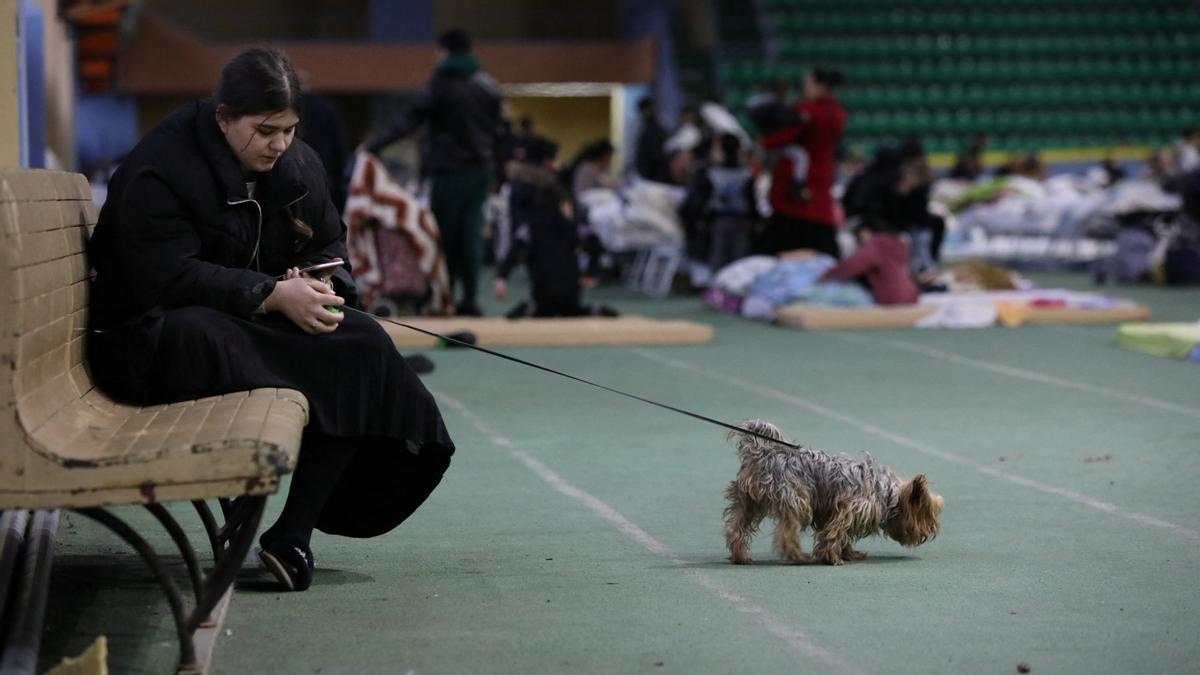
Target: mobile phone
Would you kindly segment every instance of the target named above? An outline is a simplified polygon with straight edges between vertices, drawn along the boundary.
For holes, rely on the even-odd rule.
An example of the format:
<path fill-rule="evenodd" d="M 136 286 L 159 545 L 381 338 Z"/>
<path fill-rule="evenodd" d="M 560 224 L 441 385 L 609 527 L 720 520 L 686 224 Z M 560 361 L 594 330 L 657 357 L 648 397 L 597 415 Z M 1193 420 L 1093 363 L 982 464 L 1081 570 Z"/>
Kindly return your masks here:
<path fill-rule="evenodd" d="M 331 270 L 341 266 L 345 263 L 342 259 L 338 258 L 331 261 L 310 266 L 300 269 L 299 272 L 301 275 L 328 270 Z M 281 275 L 278 279 L 283 279 Z"/>

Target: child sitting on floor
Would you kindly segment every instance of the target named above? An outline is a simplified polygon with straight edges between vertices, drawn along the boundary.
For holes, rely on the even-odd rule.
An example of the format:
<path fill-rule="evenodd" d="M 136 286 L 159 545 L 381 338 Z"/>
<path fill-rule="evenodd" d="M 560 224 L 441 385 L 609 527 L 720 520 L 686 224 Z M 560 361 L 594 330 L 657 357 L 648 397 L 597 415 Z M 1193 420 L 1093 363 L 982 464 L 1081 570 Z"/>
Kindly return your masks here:
<path fill-rule="evenodd" d="M 859 244 L 854 253 L 823 273 L 818 281 L 835 280 L 849 280 L 863 277 L 876 303 L 880 305 L 912 304 L 917 302 L 919 294 L 917 286 L 909 274 L 909 246 L 881 221 L 866 217 L 855 231 Z"/>
<path fill-rule="evenodd" d="M 529 143 L 524 161 L 512 169 L 510 185 L 510 215 L 514 240 L 506 255 L 499 261 L 493 286 L 494 295 L 501 299 L 508 296 L 507 277 L 523 257 L 532 283 L 531 299 L 518 304 L 506 316 L 511 319 L 526 316 L 543 317 L 570 317 L 591 315 L 616 316 L 616 312 L 606 306 L 584 306 L 581 302 L 582 288 L 595 286 L 595 279 L 581 275 L 579 256 L 579 234 L 570 196 L 558 180 L 553 168 L 558 146 L 549 140 L 538 138 Z"/>

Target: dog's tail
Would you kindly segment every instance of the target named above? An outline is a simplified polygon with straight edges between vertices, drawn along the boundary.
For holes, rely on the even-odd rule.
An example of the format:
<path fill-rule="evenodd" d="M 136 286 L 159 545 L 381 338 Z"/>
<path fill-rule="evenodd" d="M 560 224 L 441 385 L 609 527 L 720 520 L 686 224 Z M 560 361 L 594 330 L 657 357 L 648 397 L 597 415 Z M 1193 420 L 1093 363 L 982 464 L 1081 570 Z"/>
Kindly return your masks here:
<path fill-rule="evenodd" d="M 775 425 L 760 419 L 742 421 L 739 427 L 753 433 L 745 434 L 738 431 L 730 431 L 727 437 L 729 441 L 736 441 L 737 453 L 744 458 L 780 447 L 763 438 L 765 437 L 781 441 L 785 440 L 781 431 Z"/>

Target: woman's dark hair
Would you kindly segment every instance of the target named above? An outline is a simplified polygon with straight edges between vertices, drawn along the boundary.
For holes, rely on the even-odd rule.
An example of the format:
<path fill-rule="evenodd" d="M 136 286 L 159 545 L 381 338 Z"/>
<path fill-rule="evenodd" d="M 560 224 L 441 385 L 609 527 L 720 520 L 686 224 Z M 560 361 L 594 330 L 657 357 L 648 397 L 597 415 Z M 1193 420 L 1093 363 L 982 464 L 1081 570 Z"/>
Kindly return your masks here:
<path fill-rule="evenodd" d="M 835 70 L 823 68 L 814 68 L 811 72 L 813 79 L 817 82 L 827 87 L 832 88 L 840 85 L 844 82 L 844 78 L 841 72 Z"/>
<path fill-rule="evenodd" d="M 558 151 L 558 145 L 550 139 L 538 136 L 535 136 L 527 142 L 525 159 L 526 163 L 537 165 L 541 165 L 556 158 Z"/>
<path fill-rule="evenodd" d="M 223 116 L 235 119 L 246 115 L 287 110 L 300 111 L 302 91 L 297 73 L 289 61 L 281 52 L 267 48 L 252 48 L 233 57 L 222 69 L 213 97 Z"/>
<path fill-rule="evenodd" d="M 599 139 L 588 144 L 581 149 L 573 164 L 577 164 L 584 161 L 596 161 L 605 157 L 611 155 L 615 152 L 614 146 L 606 139 Z"/>
<path fill-rule="evenodd" d="M 252 48 L 242 52 L 229 61 L 222 69 L 213 97 L 219 115 L 226 118 L 235 119 L 248 115 L 291 110 L 299 114 L 302 109 L 302 91 L 297 73 L 289 61 L 281 52 L 266 48 Z M 313 229 L 297 217 L 292 217 L 293 232 L 302 240 L 311 239 L 314 233 Z"/>

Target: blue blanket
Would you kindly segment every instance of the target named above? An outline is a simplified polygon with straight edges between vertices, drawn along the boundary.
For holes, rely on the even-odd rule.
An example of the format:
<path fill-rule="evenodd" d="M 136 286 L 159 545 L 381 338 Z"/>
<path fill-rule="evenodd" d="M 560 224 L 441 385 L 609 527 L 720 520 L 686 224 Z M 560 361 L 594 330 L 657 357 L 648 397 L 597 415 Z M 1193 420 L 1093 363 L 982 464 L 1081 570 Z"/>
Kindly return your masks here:
<path fill-rule="evenodd" d="M 817 282 L 818 277 L 837 262 L 831 256 L 819 255 L 803 260 L 783 260 L 755 279 L 742 305 L 742 315 L 750 319 L 772 320 L 780 307 L 793 302 L 801 302 L 848 307 L 862 307 L 874 305 L 871 295 L 865 288 L 855 282 L 835 281 Z"/>

